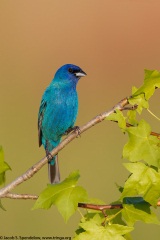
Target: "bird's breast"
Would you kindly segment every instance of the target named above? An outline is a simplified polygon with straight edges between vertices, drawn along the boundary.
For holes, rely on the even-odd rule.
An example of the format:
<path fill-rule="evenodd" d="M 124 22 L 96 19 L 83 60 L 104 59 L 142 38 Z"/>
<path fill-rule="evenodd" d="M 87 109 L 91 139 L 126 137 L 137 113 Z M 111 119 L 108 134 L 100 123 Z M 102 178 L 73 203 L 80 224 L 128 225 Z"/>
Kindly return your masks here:
<path fill-rule="evenodd" d="M 43 132 L 46 139 L 50 139 L 56 141 L 60 139 L 63 134 L 67 131 L 67 129 L 73 126 L 76 120 L 78 109 L 78 100 L 77 93 L 74 89 L 74 91 L 62 92 L 64 91 L 60 92 L 54 93 L 54 96 L 48 102 L 43 123 Z"/>

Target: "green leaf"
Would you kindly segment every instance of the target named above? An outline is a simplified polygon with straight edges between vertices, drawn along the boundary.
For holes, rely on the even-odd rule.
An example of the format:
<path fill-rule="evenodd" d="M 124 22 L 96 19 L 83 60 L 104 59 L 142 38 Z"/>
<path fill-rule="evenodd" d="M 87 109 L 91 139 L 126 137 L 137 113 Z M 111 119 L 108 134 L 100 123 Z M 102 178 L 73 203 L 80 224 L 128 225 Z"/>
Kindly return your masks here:
<path fill-rule="evenodd" d="M 101 240 L 122 240 L 126 239 L 122 236 L 132 231 L 134 227 L 130 227 L 117 224 L 114 224 L 103 226 L 102 225 L 101 219 L 98 214 L 88 221 L 83 221 L 85 222 L 80 223 L 81 228 L 85 231 L 83 232 L 82 232 L 78 235 L 75 236 L 74 240 L 94 240 L 92 239 Z"/>
<path fill-rule="evenodd" d="M 121 111 L 117 109 L 116 109 L 114 113 L 111 114 L 107 117 L 105 118 L 108 120 L 115 121 L 113 122 L 118 122 L 118 126 L 124 131 L 126 128 L 126 119 L 123 114 L 122 111 Z"/>
<path fill-rule="evenodd" d="M 0 185 L 4 184 L 5 182 L 5 174 L 7 170 L 11 170 L 10 166 L 4 161 L 4 152 L 2 146 L 0 146 Z"/>
<path fill-rule="evenodd" d="M 123 191 L 123 187 L 119 185 L 116 183 L 115 184 L 120 193 L 124 192 Z"/>
<path fill-rule="evenodd" d="M 123 200 L 123 204 L 134 204 L 132 205 L 139 204 L 145 204 L 143 203 L 147 204 L 145 203 L 149 204 L 141 197 L 125 197 Z"/>
<path fill-rule="evenodd" d="M 76 235 L 78 235 L 83 232 L 85 232 L 85 228 L 83 227 L 83 223 L 87 223 L 89 222 L 90 224 L 90 221 L 94 223 L 99 226 L 100 224 L 101 226 L 103 221 L 104 223 L 104 216 L 103 214 L 103 218 L 101 214 L 95 213 L 86 213 L 84 217 L 83 216 L 79 225 L 79 227 L 76 231 Z"/>
<path fill-rule="evenodd" d="M 124 238 L 127 240 L 132 240 L 132 238 L 130 234 L 130 233 L 126 234 L 125 233 Z"/>
<path fill-rule="evenodd" d="M 5 211 L 6 211 L 6 210 L 2 204 L 1 202 L 1 198 L 0 200 L 0 208 Z"/>
<path fill-rule="evenodd" d="M 126 130 L 128 134 L 129 138 L 129 141 L 125 145 L 123 151 L 123 158 L 125 158 L 133 162 L 137 161 L 142 160 L 146 161 L 149 165 L 154 165 L 152 166 L 159 167 L 160 165 L 160 149 L 159 142 L 160 142 L 158 138 L 150 135 L 151 131 L 150 125 L 144 120 L 141 120 L 137 126 L 132 127 L 128 127 Z"/>
<path fill-rule="evenodd" d="M 138 121 L 136 119 L 136 110 L 128 110 L 127 115 L 127 122 L 132 125 L 133 125 L 133 126 L 138 124 Z"/>
<path fill-rule="evenodd" d="M 105 218 L 104 219 L 104 215 L 101 210 L 86 209 L 86 213 L 87 212 L 81 220 L 81 222 L 83 222 L 87 220 L 88 221 L 93 218 L 95 217 L 93 216 L 97 215 L 99 218 L 100 223 L 104 222 Z M 88 199 L 86 203 L 88 204 L 101 205 L 105 205 L 105 202 L 99 199 L 93 198 L 89 198 L 91 199 Z M 84 232 L 84 228 L 83 230 L 80 225 L 79 227 L 76 231 L 76 233 L 77 235 L 83 232 Z"/>
<path fill-rule="evenodd" d="M 122 214 L 121 213 L 122 209 L 107 209 L 106 214 L 107 212 L 107 215 L 106 222 L 114 224 L 120 224 L 125 226 L 126 224 L 122 218 Z M 120 204 L 122 204 L 118 201 L 111 203 L 111 205 Z"/>
<path fill-rule="evenodd" d="M 62 182 L 58 184 L 52 185 L 48 185 L 46 189 L 41 193 L 34 206 L 33 209 L 43 208 L 44 209 L 49 209 L 52 205 L 56 205 L 60 213 L 66 222 L 72 215 L 73 215 L 77 208 L 79 202 L 87 201 L 88 197 L 87 198 L 87 193 L 85 189 L 79 186 L 76 186 L 78 180 L 80 176 L 78 171 L 74 171 L 76 172 L 71 173 L 68 178 L 67 178 Z"/>
<path fill-rule="evenodd" d="M 149 108 L 149 104 L 147 100 L 145 99 L 145 95 L 142 93 L 138 95 L 133 95 L 137 92 L 137 88 L 133 87 L 132 90 L 132 95 L 128 100 L 131 105 L 138 105 L 137 109 L 136 110 L 140 115 L 141 113 L 143 109 L 143 108 L 147 109 Z"/>
<path fill-rule="evenodd" d="M 160 72 L 159 72 L 156 70 L 145 70 L 145 73 L 144 84 L 136 91 L 135 92 L 132 96 L 133 97 L 135 97 L 141 94 L 144 94 L 145 95 L 145 99 L 147 100 L 152 96 L 154 92 L 156 87 L 160 88 Z"/>
<path fill-rule="evenodd" d="M 138 195 L 142 196 L 145 201 L 156 207 L 157 205 L 158 200 L 160 196 L 160 175 L 157 171 L 152 168 L 145 165 L 144 163 L 139 162 L 137 163 L 125 163 L 124 166 L 132 173 L 131 175 L 125 183 L 121 198 L 122 199 L 125 197 L 129 197 L 138 196 Z"/>
<path fill-rule="evenodd" d="M 142 221 L 146 223 L 160 224 L 159 219 L 158 221 L 157 217 L 153 211 L 151 211 L 150 206 L 150 204 L 144 201 L 144 200 L 140 202 L 137 203 L 135 200 L 136 198 L 131 198 L 130 197 L 130 201 L 131 201 L 135 204 L 123 204 L 122 216 L 129 226 L 133 226 L 136 221 Z M 137 198 L 138 199 L 143 199 L 141 198 Z"/>

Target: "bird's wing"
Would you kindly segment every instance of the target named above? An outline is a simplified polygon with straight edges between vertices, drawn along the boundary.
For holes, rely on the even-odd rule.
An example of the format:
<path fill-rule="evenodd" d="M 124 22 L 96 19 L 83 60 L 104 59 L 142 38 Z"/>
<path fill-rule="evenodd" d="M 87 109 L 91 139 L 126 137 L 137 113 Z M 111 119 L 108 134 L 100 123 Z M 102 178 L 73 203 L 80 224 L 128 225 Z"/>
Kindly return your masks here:
<path fill-rule="evenodd" d="M 39 144 L 39 148 L 42 144 L 42 123 L 44 115 L 46 109 L 47 103 L 44 99 L 42 99 L 39 111 L 38 118 L 38 134 Z"/>

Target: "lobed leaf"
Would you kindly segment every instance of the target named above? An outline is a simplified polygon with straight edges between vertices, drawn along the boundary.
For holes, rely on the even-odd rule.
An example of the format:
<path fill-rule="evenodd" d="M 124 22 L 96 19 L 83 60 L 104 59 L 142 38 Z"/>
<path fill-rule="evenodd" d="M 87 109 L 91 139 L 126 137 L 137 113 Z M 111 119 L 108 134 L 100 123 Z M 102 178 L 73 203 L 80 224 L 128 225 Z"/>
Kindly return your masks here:
<path fill-rule="evenodd" d="M 133 226 L 136 221 L 142 221 L 146 223 L 150 223 L 157 224 L 159 225 L 160 223 L 157 217 L 153 211 L 151 211 L 150 206 L 150 204 L 144 201 L 144 200 L 137 203 L 136 198 L 130 198 L 130 202 L 132 202 L 132 204 L 123 204 L 123 206 L 122 215 L 124 219 L 129 226 Z M 139 198 L 137 197 L 137 199 L 143 199 L 139 197 Z"/>
<path fill-rule="evenodd" d="M 123 132 L 126 128 L 126 119 L 123 114 L 122 111 L 121 111 L 118 109 L 116 109 L 114 113 L 111 114 L 107 117 L 105 118 L 108 120 L 115 121 L 113 122 L 118 122 L 118 126 L 122 129 Z"/>
<path fill-rule="evenodd" d="M 78 180 L 80 176 L 78 171 L 74 171 L 76 172 L 71 173 L 68 178 L 67 178 L 62 182 L 58 184 L 52 185 L 48 185 L 46 189 L 42 192 L 36 202 L 33 208 L 34 209 L 42 208 L 43 209 L 48 209 L 53 205 L 55 205 L 58 209 L 58 210 L 66 222 L 70 217 L 72 215 L 73 215 L 77 208 L 78 204 L 78 202 L 82 202 L 87 200 L 87 193 L 85 189 L 80 186 L 76 186 Z"/>
<path fill-rule="evenodd" d="M 126 131 L 128 133 L 129 139 L 127 143 L 125 145 L 123 149 L 123 158 L 125 158 L 131 161 L 131 162 L 135 162 L 140 160 L 144 160 L 145 161 L 150 165 L 152 165 L 156 167 L 160 167 L 160 148 L 159 143 L 160 143 L 159 139 L 155 136 L 150 136 L 151 130 L 150 126 L 145 120 L 141 120 L 137 126 L 127 128 Z"/>
<path fill-rule="evenodd" d="M 80 224 L 81 227 L 84 231 L 80 233 L 81 234 L 75 236 L 74 240 L 84 240 L 82 239 L 89 240 L 94 240 L 92 239 L 101 240 L 114 240 L 112 239 L 119 240 L 123 240 L 125 239 L 123 235 L 124 235 L 132 231 L 134 227 L 130 227 L 117 224 L 114 224 L 103 226 L 102 225 L 101 219 L 98 214 L 88 221 L 85 221 L 85 220 L 81 223 Z"/>
<path fill-rule="evenodd" d="M 144 163 L 139 162 L 137 163 L 125 163 L 124 166 L 132 173 L 128 179 L 125 183 L 121 198 L 122 199 L 125 197 L 129 197 L 138 196 L 138 195 L 142 196 L 145 201 L 156 207 L 157 205 L 158 200 L 160 197 L 160 173 L 158 172 L 154 169 L 150 167 L 145 165 Z"/>
<path fill-rule="evenodd" d="M 154 93 L 156 87 L 160 88 L 160 72 L 156 70 L 145 70 L 145 76 L 143 85 L 136 91 L 134 93 L 132 96 L 133 98 L 141 94 L 144 94 L 145 95 L 145 99 L 148 100 Z"/>
<path fill-rule="evenodd" d="M 149 108 L 149 104 L 147 100 L 145 99 L 145 95 L 142 93 L 137 95 L 133 95 L 139 90 L 135 87 L 133 87 L 132 90 L 132 95 L 128 100 L 128 102 L 132 105 L 138 105 L 137 109 L 136 110 L 140 115 L 141 113 L 143 109 L 143 108 L 147 109 Z"/>

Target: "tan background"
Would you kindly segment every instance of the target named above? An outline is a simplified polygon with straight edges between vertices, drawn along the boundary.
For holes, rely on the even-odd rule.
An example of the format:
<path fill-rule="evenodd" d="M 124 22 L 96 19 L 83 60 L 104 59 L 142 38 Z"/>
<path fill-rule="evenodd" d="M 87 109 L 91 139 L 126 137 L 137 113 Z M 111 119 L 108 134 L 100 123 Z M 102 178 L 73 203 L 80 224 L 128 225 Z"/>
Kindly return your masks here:
<path fill-rule="evenodd" d="M 4 146 L 6 160 L 11 166 L 13 170 L 7 173 L 7 183 L 24 172 L 33 164 L 44 156 L 44 150 L 38 148 L 37 129 L 37 117 L 40 101 L 44 90 L 51 80 L 57 68 L 66 63 L 73 63 L 80 66 L 88 75 L 79 82 L 78 88 L 80 105 L 77 125 L 82 125 L 96 115 L 110 108 L 124 97 L 130 95 L 132 85 L 140 86 L 144 76 L 144 68 L 160 70 L 160 1 L 148 0 L 68 0 L 0 0 L 0 128 L 0 144 Z M 128 174 L 122 165 L 122 148 L 127 138 L 119 130 L 116 125 L 105 121 L 87 132 L 73 142 L 59 154 L 62 180 L 73 170 L 79 169 L 81 174 L 80 184 L 88 190 L 90 196 L 100 198 L 107 203 L 116 200 L 119 196 L 115 183 L 123 184 Z M 2 200 L 7 212 L 1 211 L 1 226 L 0 235 L 11 236 L 72 236 L 79 220 L 79 214 L 74 215 L 66 225 L 54 206 L 50 211 L 41 210 L 31 211 L 34 201 L 12 200 Z M 48 181 L 46 165 L 36 176 L 16 189 L 16 193 L 28 193 L 39 194 L 45 188 Z M 141 223 L 137 223 L 133 235 L 135 240 L 150 239 L 159 240 L 160 227 Z M 151 108 L 154 113 L 160 116 L 159 105 L 159 91 L 151 101 Z M 153 131 L 159 131 L 159 123 L 146 113 L 145 116 L 152 125 Z"/>

